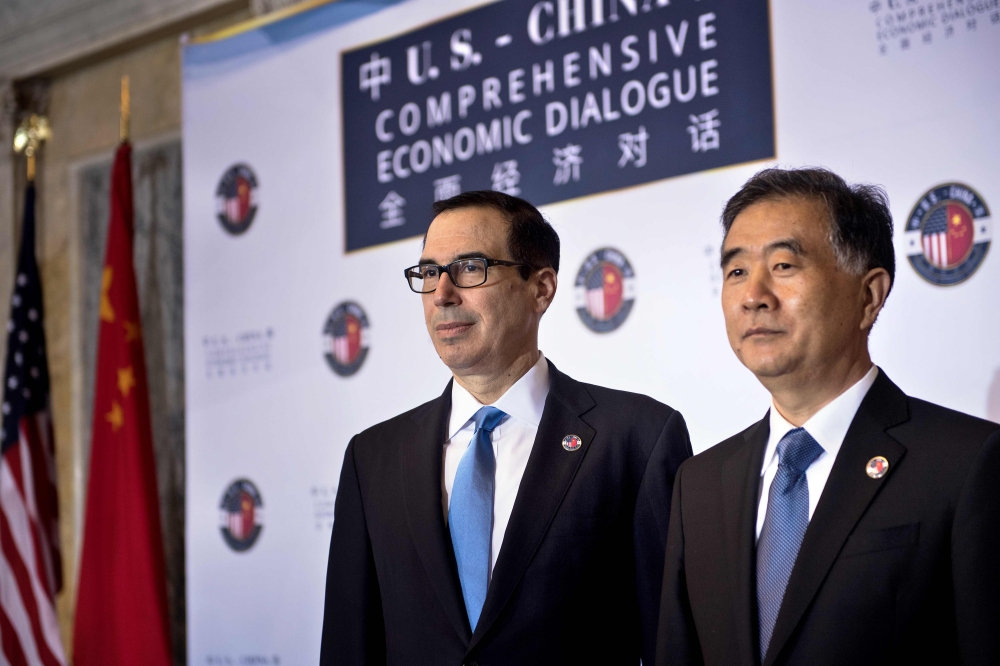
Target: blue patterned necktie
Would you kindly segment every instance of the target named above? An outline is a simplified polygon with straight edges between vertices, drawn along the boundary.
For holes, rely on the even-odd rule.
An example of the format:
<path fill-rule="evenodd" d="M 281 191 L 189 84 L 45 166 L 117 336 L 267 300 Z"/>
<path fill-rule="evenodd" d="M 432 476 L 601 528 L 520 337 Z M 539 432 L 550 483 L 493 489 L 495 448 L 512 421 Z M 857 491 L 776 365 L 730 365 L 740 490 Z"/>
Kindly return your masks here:
<path fill-rule="evenodd" d="M 453 486 L 449 509 L 448 522 L 464 600 L 471 629 L 475 631 L 486 597 L 490 572 L 495 476 L 495 461 L 491 433 L 507 415 L 501 410 L 487 406 L 477 411 L 474 417 L 476 429 L 470 445 L 460 461 Z"/>
<path fill-rule="evenodd" d="M 765 658 L 784 595 L 796 558 L 809 522 L 809 492 L 806 470 L 823 452 L 822 448 L 804 428 L 797 428 L 788 432 L 777 445 L 779 464 L 770 488 L 765 519 L 757 546 L 757 591 L 760 656 L 762 663 Z"/>

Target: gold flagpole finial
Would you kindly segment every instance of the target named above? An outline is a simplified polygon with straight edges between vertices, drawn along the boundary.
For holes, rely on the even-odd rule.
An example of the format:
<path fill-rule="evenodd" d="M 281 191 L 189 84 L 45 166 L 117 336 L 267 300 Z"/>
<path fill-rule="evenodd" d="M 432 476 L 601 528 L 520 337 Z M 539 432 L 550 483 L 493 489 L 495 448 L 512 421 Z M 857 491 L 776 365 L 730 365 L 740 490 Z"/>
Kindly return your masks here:
<path fill-rule="evenodd" d="M 29 181 L 34 181 L 36 173 L 36 156 L 41 144 L 51 138 L 51 130 L 46 117 L 33 114 L 23 120 L 15 132 L 13 147 L 16 154 L 25 154 L 27 161 L 27 177 Z"/>
<path fill-rule="evenodd" d="M 123 75 L 121 79 L 120 108 L 120 139 L 123 143 L 129 141 L 130 127 L 130 84 L 128 75 Z"/>

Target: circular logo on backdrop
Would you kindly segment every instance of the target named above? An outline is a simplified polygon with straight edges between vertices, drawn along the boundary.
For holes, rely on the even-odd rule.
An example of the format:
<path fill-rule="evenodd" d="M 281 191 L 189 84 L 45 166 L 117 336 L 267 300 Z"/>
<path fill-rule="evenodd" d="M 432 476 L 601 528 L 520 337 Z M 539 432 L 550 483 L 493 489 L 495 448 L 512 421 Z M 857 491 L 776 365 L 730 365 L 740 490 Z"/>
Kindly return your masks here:
<path fill-rule="evenodd" d="M 231 549 L 238 552 L 245 552 L 255 544 L 262 530 L 262 500 L 259 490 L 250 480 L 243 478 L 235 481 L 227 488 L 220 503 L 221 523 L 220 529 L 224 540 Z"/>
<path fill-rule="evenodd" d="M 584 324 L 591 330 L 598 333 L 610 332 L 620 327 L 630 313 L 635 297 L 635 278 L 633 269 L 627 259 L 618 251 L 612 248 L 602 248 L 589 255 L 579 270 L 575 284 L 575 290 L 577 311 Z"/>
<path fill-rule="evenodd" d="M 223 175 L 216 189 L 216 207 L 217 217 L 223 228 L 232 235 L 239 235 L 245 232 L 250 226 L 257 210 L 257 179 L 250 167 L 244 164 L 236 164 L 228 169 Z"/>
<path fill-rule="evenodd" d="M 947 183 L 927 191 L 914 207 L 906 223 L 906 251 L 910 263 L 920 276 L 935 285 L 944 286 L 956 285 L 968 279 L 984 261 L 990 245 L 991 231 L 990 213 L 981 196 L 972 188 L 960 183 Z"/>
<path fill-rule="evenodd" d="M 326 320 L 323 331 L 326 361 L 334 372 L 344 378 L 356 373 L 365 361 L 369 349 L 368 334 L 369 322 L 362 307 L 353 301 L 345 301 L 335 307 Z"/>

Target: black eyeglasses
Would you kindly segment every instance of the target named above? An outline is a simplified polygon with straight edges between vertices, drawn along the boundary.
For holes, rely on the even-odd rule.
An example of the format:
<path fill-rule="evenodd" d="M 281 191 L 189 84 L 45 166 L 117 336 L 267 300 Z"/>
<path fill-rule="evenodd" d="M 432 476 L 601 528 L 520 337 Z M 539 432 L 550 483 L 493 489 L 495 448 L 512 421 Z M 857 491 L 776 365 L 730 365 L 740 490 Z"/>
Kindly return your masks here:
<path fill-rule="evenodd" d="M 468 288 L 480 286 L 487 281 L 487 271 L 489 266 L 526 266 L 526 264 L 493 259 L 483 257 L 462 259 L 458 260 L 446 265 L 422 264 L 405 269 L 404 274 L 411 290 L 417 293 L 429 293 L 435 291 L 442 275 L 447 272 L 454 286 L 461 288 Z"/>

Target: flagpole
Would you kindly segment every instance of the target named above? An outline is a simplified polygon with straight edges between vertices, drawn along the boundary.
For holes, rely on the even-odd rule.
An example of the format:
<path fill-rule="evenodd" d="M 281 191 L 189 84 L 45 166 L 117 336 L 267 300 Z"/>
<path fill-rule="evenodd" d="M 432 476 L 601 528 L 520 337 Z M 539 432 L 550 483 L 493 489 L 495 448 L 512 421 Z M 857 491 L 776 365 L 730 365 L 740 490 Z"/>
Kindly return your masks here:
<path fill-rule="evenodd" d="M 121 80 L 120 105 L 120 139 L 121 143 L 126 143 L 129 141 L 130 127 L 130 81 L 128 75 L 122 75 Z"/>

